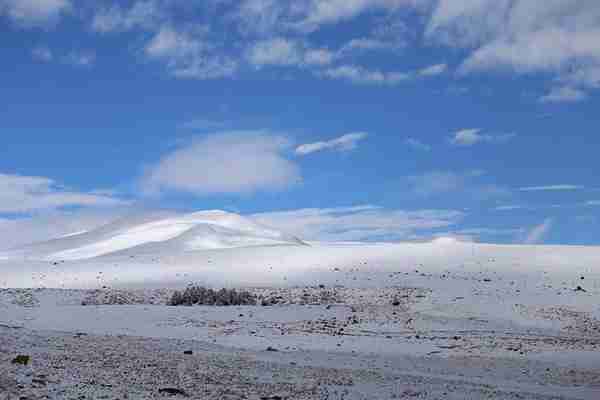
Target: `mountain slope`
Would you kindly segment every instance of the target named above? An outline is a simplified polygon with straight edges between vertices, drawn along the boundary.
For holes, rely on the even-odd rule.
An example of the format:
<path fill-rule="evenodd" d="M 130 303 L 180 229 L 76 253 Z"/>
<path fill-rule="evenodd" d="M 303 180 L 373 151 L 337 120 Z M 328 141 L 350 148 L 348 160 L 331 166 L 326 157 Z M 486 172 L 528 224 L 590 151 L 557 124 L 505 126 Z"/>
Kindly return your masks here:
<path fill-rule="evenodd" d="M 211 210 L 182 215 L 164 214 L 156 214 L 147 216 L 126 218 L 91 231 L 66 236 L 43 243 L 29 245 L 12 251 L 3 256 L 10 258 L 22 258 L 52 260 L 75 260 L 92 258 L 124 251 L 149 253 L 166 251 L 174 253 L 212 249 L 274 245 L 305 245 L 301 240 L 273 229 L 268 228 L 240 215 L 218 210 Z"/>

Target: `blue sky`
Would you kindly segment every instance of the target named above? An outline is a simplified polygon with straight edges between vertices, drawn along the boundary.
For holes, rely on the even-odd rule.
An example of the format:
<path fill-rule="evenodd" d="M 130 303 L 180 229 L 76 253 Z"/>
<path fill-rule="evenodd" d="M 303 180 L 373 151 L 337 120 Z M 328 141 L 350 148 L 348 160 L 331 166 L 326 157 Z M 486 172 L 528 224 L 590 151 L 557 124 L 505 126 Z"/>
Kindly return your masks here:
<path fill-rule="evenodd" d="M 419 240 L 450 235 L 479 241 L 503 243 L 600 244 L 600 186 L 598 182 L 600 55 L 600 2 L 581 0 L 534 2 L 523 0 L 305 0 L 292 2 L 268 0 L 149 1 L 0 0 L 1 95 L 0 124 L 0 235 L 5 247 L 96 226 L 117 216 L 141 210 L 174 209 L 183 211 L 216 208 L 243 213 L 311 239 L 344 240 Z"/>

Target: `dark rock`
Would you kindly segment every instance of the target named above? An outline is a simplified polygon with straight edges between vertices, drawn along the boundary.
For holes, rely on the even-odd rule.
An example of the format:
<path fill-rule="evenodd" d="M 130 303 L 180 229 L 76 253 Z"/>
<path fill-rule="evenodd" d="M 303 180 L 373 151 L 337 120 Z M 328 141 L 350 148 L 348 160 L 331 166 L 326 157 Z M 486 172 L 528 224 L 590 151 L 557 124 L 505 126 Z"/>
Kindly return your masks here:
<path fill-rule="evenodd" d="M 184 351 L 184 354 L 187 355 L 192 355 L 193 353 L 193 351 L 191 350 L 188 350 Z"/>
<path fill-rule="evenodd" d="M 575 291 L 588 292 L 580 286 L 576 286 L 578 287 L 575 289 Z"/>
<path fill-rule="evenodd" d="M 278 352 L 279 350 L 273 347 L 269 346 L 270 347 L 267 347 L 266 351 L 273 352 Z"/>
<path fill-rule="evenodd" d="M 186 397 L 188 397 L 187 393 L 183 390 L 176 388 L 167 387 L 165 388 L 161 388 L 158 390 L 159 394 L 166 394 L 172 396 L 176 395 L 180 395 Z"/>
<path fill-rule="evenodd" d="M 12 360 L 12 364 L 28 365 L 30 361 L 30 356 L 26 355 L 19 355 Z"/>

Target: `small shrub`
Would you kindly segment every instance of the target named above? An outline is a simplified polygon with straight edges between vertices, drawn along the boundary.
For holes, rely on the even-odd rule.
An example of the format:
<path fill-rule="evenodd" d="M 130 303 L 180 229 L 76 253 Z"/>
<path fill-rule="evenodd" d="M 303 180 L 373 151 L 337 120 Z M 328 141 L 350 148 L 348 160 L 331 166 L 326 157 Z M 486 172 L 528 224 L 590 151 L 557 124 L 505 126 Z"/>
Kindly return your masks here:
<path fill-rule="evenodd" d="M 221 306 L 244 305 L 256 305 L 256 296 L 246 291 L 238 291 L 234 289 L 228 289 L 224 288 L 218 291 L 212 289 L 198 286 L 190 286 L 182 292 L 175 290 L 168 304 L 173 306 L 184 305 L 190 306 L 195 305 L 216 305 Z"/>

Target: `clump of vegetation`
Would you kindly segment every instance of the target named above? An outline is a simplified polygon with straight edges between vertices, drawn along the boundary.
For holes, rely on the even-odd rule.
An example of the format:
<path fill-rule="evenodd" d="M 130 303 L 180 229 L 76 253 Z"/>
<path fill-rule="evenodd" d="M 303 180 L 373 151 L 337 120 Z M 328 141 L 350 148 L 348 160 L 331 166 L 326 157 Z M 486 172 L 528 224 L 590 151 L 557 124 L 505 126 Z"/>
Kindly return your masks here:
<path fill-rule="evenodd" d="M 257 301 L 256 296 L 246 291 L 238 291 L 234 289 L 228 289 L 224 288 L 217 291 L 212 289 L 198 286 L 190 286 L 182 292 L 175 290 L 168 304 L 173 306 L 184 305 L 190 306 L 195 305 L 214 305 L 221 306 L 244 305 L 256 305 Z"/>

